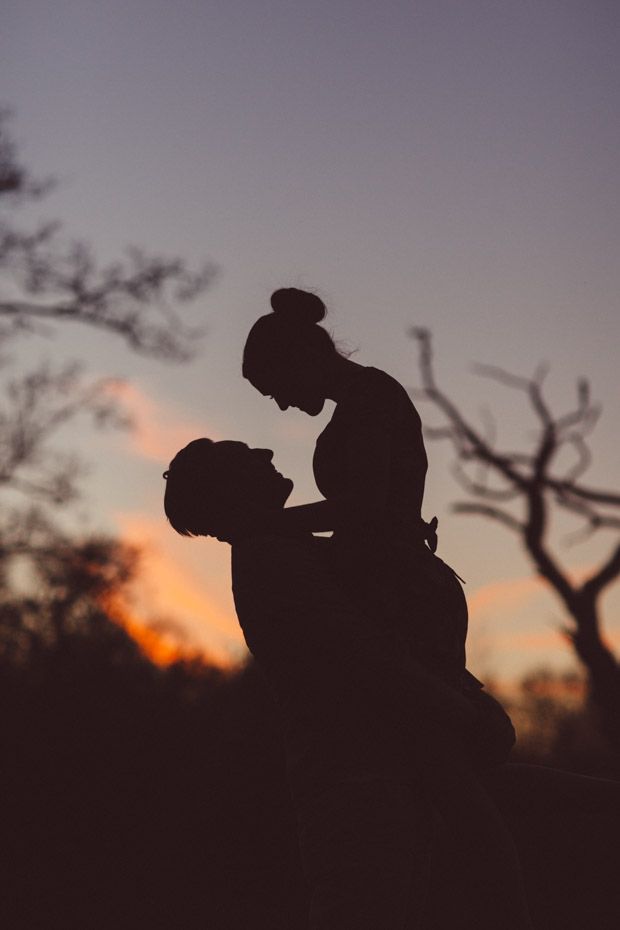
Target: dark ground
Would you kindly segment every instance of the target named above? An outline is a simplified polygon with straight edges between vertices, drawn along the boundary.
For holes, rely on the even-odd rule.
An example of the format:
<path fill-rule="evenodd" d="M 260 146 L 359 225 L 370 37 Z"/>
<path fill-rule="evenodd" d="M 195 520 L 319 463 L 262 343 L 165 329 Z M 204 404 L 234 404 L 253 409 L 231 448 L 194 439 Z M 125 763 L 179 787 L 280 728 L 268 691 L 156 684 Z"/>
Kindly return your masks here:
<path fill-rule="evenodd" d="M 5 663 L 0 683 L 2 765 L 0 805 L 3 884 L 2 907 L 4 930 L 85 930 L 155 927 L 190 930 L 302 930 L 305 926 L 306 891 L 299 867 L 294 822 L 283 777 L 279 730 L 271 696 L 259 672 L 251 666 L 233 676 L 206 667 L 158 669 L 142 659 L 130 642 L 109 651 L 78 640 L 21 665 Z M 550 759 L 548 747 L 545 762 L 604 772 L 609 758 L 584 754 Z M 583 929 L 587 914 L 560 908 L 548 917 L 546 928 Z M 559 875 L 549 862 L 542 885 L 560 888 L 570 876 Z M 587 925 L 603 930 L 603 925 L 587 919 Z"/>

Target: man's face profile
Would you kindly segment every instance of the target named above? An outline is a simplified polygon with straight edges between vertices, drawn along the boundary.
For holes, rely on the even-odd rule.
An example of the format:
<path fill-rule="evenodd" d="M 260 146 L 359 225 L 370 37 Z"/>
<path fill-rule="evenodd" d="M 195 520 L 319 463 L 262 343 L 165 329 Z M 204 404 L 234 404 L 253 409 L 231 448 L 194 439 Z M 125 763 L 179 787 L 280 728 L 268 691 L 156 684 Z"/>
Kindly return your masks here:
<path fill-rule="evenodd" d="M 234 441 L 223 441 L 216 443 L 215 450 L 219 460 L 219 471 L 229 491 L 250 504 L 270 508 L 283 507 L 293 488 L 293 482 L 278 472 L 272 462 L 273 453 L 270 449 L 248 447 L 245 443 Z"/>

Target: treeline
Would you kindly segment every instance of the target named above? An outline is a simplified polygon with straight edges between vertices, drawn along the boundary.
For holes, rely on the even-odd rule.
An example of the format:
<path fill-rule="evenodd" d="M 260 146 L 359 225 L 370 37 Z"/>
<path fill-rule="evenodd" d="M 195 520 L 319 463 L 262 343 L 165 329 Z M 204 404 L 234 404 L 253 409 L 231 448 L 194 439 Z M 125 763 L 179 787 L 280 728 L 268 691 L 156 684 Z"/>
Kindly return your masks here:
<path fill-rule="evenodd" d="M 12 928 L 171 928 L 222 930 L 299 930 L 305 927 L 306 894 L 298 860 L 294 820 L 283 778 L 282 746 L 276 709 L 260 672 L 251 664 L 233 674 L 200 664 L 157 667 L 145 659 L 132 639 L 94 601 L 79 608 L 80 623 L 29 650 L 8 649 L 16 634 L 17 603 L 3 604 L 3 648 L 0 690 L 2 760 L 0 806 L 3 872 L 3 927 Z M 545 737 L 537 743 L 532 730 L 516 757 L 612 775 L 614 762 L 602 742 L 567 739 L 568 730 L 584 728 L 583 712 L 530 681 L 525 687 L 524 702 L 533 702 L 534 720 L 545 701 Z M 549 739 L 549 718 L 557 715 L 557 740 Z M 23 603 L 21 627 L 34 623 Z"/>
<path fill-rule="evenodd" d="M 3 667 L 0 688 L 2 761 L 0 807 L 3 870 L 2 927 L 105 928 L 285 928 L 302 927 L 297 916 L 304 903 L 295 844 L 295 833 L 282 776 L 281 747 L 269 693 L 253 666 L 229 676 L 214 668 L 175 666 L 161 670 L 142 658 L 131 640 L 119 628 L 111 628 L 109 637 L 70 642 L 27 665 Z"/>

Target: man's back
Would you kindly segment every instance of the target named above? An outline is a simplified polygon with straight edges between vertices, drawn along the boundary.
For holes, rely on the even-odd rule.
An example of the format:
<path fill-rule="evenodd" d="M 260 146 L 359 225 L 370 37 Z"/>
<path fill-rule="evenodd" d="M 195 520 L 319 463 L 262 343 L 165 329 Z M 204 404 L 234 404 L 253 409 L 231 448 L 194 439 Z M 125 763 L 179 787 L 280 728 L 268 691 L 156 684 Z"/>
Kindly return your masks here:
<path fill-rule="evenodd" d="M 329 540 L 313 537 L 274 537 L 252 538 L 232 547 L 233 592 L 239 620 L 249 648 L 270 681 L 285 718 L 288 764 L 293 789 L 302 791 L 328 781 L 365 778 L 407 778 L 407 770 L 401 755 L 403 740 L 398 738 L 397 730 L 386 727 L 386 717 L 376 700 L 382 684 L 368 677 L 381 675 L 381 663 L 374 658 L 382 653 L 385 637 L 379 634 L 370 620 L 352 606 L 332 572 Z"/>

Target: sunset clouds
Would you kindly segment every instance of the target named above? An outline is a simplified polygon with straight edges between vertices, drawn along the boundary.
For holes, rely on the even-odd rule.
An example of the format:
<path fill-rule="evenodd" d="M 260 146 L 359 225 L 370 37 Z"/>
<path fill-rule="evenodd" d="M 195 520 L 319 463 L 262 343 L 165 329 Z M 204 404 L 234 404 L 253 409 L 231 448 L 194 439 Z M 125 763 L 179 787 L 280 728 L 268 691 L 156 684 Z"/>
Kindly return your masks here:
<path fill-rule="evenodd" d="M 548 664 L 554 667 L 572 667 L 575 661 L 565 630 L 570 627 L 570 619 L 549 586 L 538 576 L 530 575 L 492 582 L 473 591 L 468 598 L 470 619 L 469 650 L 475 661 L 481 662 L 480 673 L 489 669 L 501 669 L 502 675 L 508 678 L 521 673 L 524 668 Z M 613 612 L 609 612 L 608 623 L 603 613 L 603 637 L 615 650 L 620 646 L 620 629 L 613 622 Z M 582 581 L 590 572 L 590 566 L 582 566 L 572 570 L 569 575 L 574 582 Z"/>
<path fill-rule="evenodd" d="M 135 384 L 126 382 L 113 382 L 106 389 L 109 395 L 116 399 L 132 420 L 133 428 L 128 434 L 129 447 L 132 453 L 143 458 L 160 462 L 168 462 L 175 453 L 193 439 L 204 436 L 214 439 L 220 438 L 215 429 L 204 421 L 194 421 L 186 417 L 181 410 L 153 398 L 146 391 Z"/>
<path fill-rule="evenodd" d="M 541 579 L 535 576 L 527 576 L 522 578 L 508 579 L 492 582 L 477 589 L 468 600 L 470 619 L 475 620 L 485 616 L 496 609 L 506 610 L 521 607 L 531 598 L 545 590 L 545 586 Z"/>
<path fill-rule="evenodd" d="M 132 622 L 148 626 L 155 624 L 156 631 L 164 630 L 168 641 L 190 652 L 199 652 L 219 664 L 227 665 L 245 656 L 245 648 L 229 594 L 230 582 L 229 572 L 225 566 L 215 572 L 215 583 L 212 579 L 214 573 L 205 566 L 203 572 L 188 558 L 180 558 L 174 548 L 178 541 L 164 520 L 136 513 L 116 515 L 122 537 L 125 541 L 139 546 L 143 553 L 139 580 L 132 609 Z M 193 551 L 207 559 L 199 540 L 178 540 L 181 545 L 186 542 L 189 556 L 189 546 L 194 543 Z"/>

